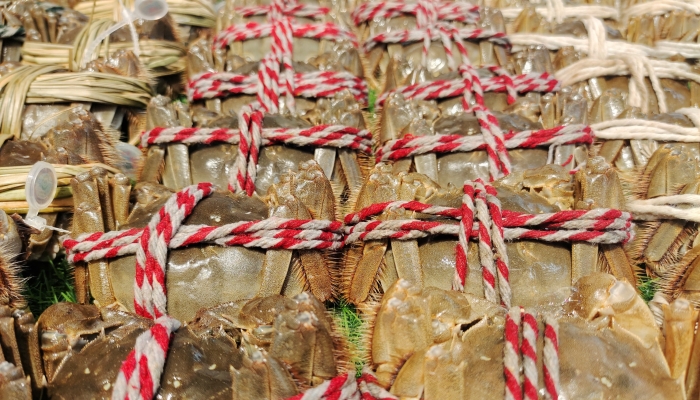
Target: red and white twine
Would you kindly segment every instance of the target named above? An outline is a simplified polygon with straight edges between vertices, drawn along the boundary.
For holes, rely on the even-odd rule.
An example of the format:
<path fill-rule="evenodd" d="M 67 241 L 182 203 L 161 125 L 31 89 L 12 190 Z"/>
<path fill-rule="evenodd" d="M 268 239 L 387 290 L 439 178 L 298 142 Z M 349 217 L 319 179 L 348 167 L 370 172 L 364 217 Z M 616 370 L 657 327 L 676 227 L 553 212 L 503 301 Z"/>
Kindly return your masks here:
<path fill-rule="evenodd" d="M 560 388 L 559 363 L 559 350 L 558 329 L 559 331 L 558 321 L 552 316 L 545 318 L 544 342 L 543 357 L 543 375 L 547 398 L 550 400 L 558 400 L 561 392 Z"/>
<path fill-rule="evenodd" d="M 537 343 L 539 335 L 537 316 L 520 307 L 513 307 L 507 312 L 504 330 L 504 358 L 505 400 L 538 400 L 538 393 Z M 559 400 L 559 364 L 558 341 L 558 324 L 556 318 L 548 315 L 544 320 L 545 327 L 543 356 L 544 354 L 543 371 L 546 395 L 546 399 Z"/>
<path fill-rule="evenodd" d="M 113 387 L 112 400 L 132 399 L 151 400 L 158 389 L 172 332 L 181 326 L 179 322 L 167 316 L 166 307 L 165 267 L 166 267 L 168 247 L 173 235 L 179 228 L 183 221 L 192 211 L 197 202 L 212 192 L 212 185 L 204 183 L 191 186 L 171 197 L 157 214 L 153 216 L 147 227 L 143 229 L 138 239 L 139 246 L 136 250 L 136 272 L 134 294 L 134 307 L 138 315 L 155 320 L 155 324 L 137 338 L 134 348 L 123 363 Z"/>
<path fill-rule="evenodd" d="M 376 162 L 393 161 L 400 159 L 428 153 L 439 154 L 443 153 L 466 152 L 485 149 L 486 145 L 483 135 L 464 136 L 460 135 L 445 135 L 415 136 L 408 134 L 399 139 L 388 141 L 376 152 Z M 585 125 L 570 125 L 534 131 L 509 132 L 504 135 L 504 145 L 506 149 L 524 148 L 533 148 L 543 146 L 554 146 L 572 144 L 590 144 L 594 141 L 591 128 Z"/>
<path fill-rule="evenodd" d="M 284 144 L 300 146 L 328 147 L 343 148 L 371 153 L 372 148 L 372 134 L 367 130 L 361 130 L 356 128 L 337 125 L 318 125 L 308 128 L 263 128 L 261 132 L 262 145 Z M 240 129 L 226 128 L 198 128 L 174 127 L 166 128 L 158 127 L 143 133 L 141 139 L 142 146 L 170 143 L 196 144 L 227 143 L 236 145 L 240 144 Z"/>
<path fill-rule="evenodd" d="M 523 391 L 525 400 L 538 400 L 538 380 L 537 357 L 536 349 L 539 333 L 537 319 L 533 314 L 525 310 L 521 310 L 522 316 L 522 335 L 521 352 L 523 356 L 523 369 L 524 375 L 523 386 Z"/>
<path fill-rule="evenodd" d="M 144 132 L 141 139 L 142 146 L 170 143 L 199 144 L 207 144 L 218 142 L 239 145 L 239 153 L 236 162 L 236 167 L 229 178 L 230 188 L 243 187 L 251 195 L 254 190 L 254 179 L 260 147 L 275 144 L 282 144 L 302 146 L 345 148 L 364 152 L 371 153 L 372 142 L 371 133 L 367 130 L 361 130 L 356 128 L 336 125 L 320 125 L 309 128 L 262 128 L 262 113 L 254 111 L 252 115 L 245 114 L 243 121 L 239 122 L 240 129 L 224 128 L 196 128 L 176 127 L 164 128 L 160 127 Z"/>
<path fill-rule="evenodd" d="M 521 307 L 511 307 L 508 312 L 505 320 L 504 335 L 505 341 L 503 358 L 504 362 L 505 394 L 504 398 L 507 400 L 522 400 L 521 376 L 520 343 Z"/>

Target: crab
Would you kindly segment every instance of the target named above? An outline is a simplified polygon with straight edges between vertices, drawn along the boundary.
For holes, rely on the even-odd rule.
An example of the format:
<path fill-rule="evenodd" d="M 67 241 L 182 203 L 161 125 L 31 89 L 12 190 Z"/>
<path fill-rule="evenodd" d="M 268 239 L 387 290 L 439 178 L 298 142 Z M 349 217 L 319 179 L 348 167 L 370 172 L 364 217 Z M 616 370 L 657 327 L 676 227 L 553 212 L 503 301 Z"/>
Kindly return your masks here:
<path fill-rule="evenodd" d="M 334 297 L 330 275 L 328 253 L 315 250 L 262 250 L 237 246 L 197 245 L 170 251 L 166 270 L 167 290 L 169 294 L 169 314 L 180 320 L 190 320 L 199 309 L 231 301 L 276 294 L 293 296 L 307 289 L 323 302 Z M 216 192 L 199 203 L 184 224 L 218 226 L 241 221 L 263 220 L 269 217 L 327 220 L 335 220 L 335 200 L 329 183 L 319 166 L 313 160 L 299 164 L 299 171 L 282 176 L 279 183 L 272 185 L 265 197 L 236 194 L 226 191 Z M 164 186 L 151 183 L 138 183 L 132 191 L 128 181 L 116 176 L 111 186 L 107 177 L 94 172 L 80 175 L 71 182 L 74 194 L 75 208 L 73 234 L 110 231 L 112 220 L 118 229 L 139 228 L 145 226 L 173 192 Z M 110 261 L 102 260 L 76 266 L 76 286 L 79 302 L 86 303 L 88 291 L 98 304 L 105 306 L 116 302 L 131 311 L 133 306 L 134 256 L 125 256 Z M 130 211 L 128 199 L 130 194 L 136 200 Z"/>
<path fill-rule="evenodd" d="M 164 145 L 149 146 L 139 181 L 162 182 L 166 187 L 176 190 L 201 182 L 211 182 L 227 188 L 238 154 L 238 145 L 223 143 L 195 144 L 169 143 Z M 254 190 L 260 195 L 264 195 L 283 172 L 297 170 L 300 163 L 316 160 L 332 183 L 337 199 L 351 197 L 361 184 L 368 164 L 367 155 L 346 149 L 321 148 L 313 149 L 274 144 L 261 148 Z M 351 126 L 360 129 L 365 129 L 364 118 L 356 101 L 349 92 L 342 92 L 332 98 L 318 100 L 316 108 L 300 116 L 289 114 L 266 114 L 263 121 L 263 128 L 307 128 L 322 124 Z M 168 97 L 158 96 L 152 99 L 147 109 L 147 128 L 183 126 L 188 127 L 193 125 L 204 128 L 238 128 L 238 115 L 230 112 L 215 112 L 197 105 L 191 107 L 179 102 L 171 102 Z"/>
<path fill-rule="evenodd" d="M 676 111 L 689 107 L 697 107 L 700 84 L 695 78 L 677 79 L 660 78 L 656 89 L 646 76 L 634 77 L 623 76 L 598 76 L 582 81 L 578 81 L 563 89 L 587 102 L 589 110 L 588 116 L 581 122 L 595 125 L 609 123 L 617 119 L 639 119 L 642 126 L 645 120 L 687 127 L 695 126 L 686 114 Z M 543 53 L 542 64 L 548 66 L 547 71 L 564 80 L 572 75 L 567 70 L 575 64 L 591 62 L 585 58 L 601 58 L 601 55 L 588 55 L 582 50 L 568 46 L 549 46 L 558 39 L 545 42 L 544 37 L 587 39 L 597 25 L 576 15 L 565 18 L 562 22 L 557 22 L 553 15 L 541 16 L 536 8 L 546 9 L 546 3 L 538 2 L 497 1 L 485 1 L 486 5 L 521 10 L 517 17 L 506 20 L 506 30 L 515 43 L 513 57 L 517 70 L 519 65 L 529 65 L 519 62 L 533 52 Z M 627 41 L 653 47 L 656 40 L 678 40 L 680 34 L 685 42 L 697 34 L 688 12 L 676 11 L 665 14 L 651 16 L 647 14 L 628 16 L 620 20 L 603 18 L 598 18 L 608 40 Z M 645 166 L 650 156 L 658 147 L 658 142 L 648 139 L 609 139 L 599 143 L 593 148 L 594 154 L 602 156 L 621 171 L 632 171 Z M 610 1 L 596 2 L 583 1 L 564 6 L 592 6 L 616 9 L 617 5 Z M 644 84 L 634 90 L 642 93 L 641 99 L 637 96 L 635 104 L 631 98 L 631 85 L 638 85 L 642 80 Z M 542 45 L 519 45 L 517 38 L 523 34 L 527 43 L 542 39 Z M 661 112 L 658 97 L 662 93 L 668 110 Z M 683 57 L 678 55 L 671 58 L 672 61 L 683 61 Z M 627 3 L 622 9 L 636 5 Z M 697 73 L 696 67 L 691 67 L 692 72 Z M 611 54 L 610 59 L 620 58 Z"/>
<path fill-rule="evenodd" d="M 348 368 L 343 340 L 336 332 L 331 318 L 321 303 L 311 293 L 303 292 L 291 298 L 278 295 L 228 303 L 200 310 L 188 324 L 177 331 L 173 335 L 158 395 L 193 398 L 276 399 L 290 397 Z M 149 328 L 153 322 L 111 307 L 101 308 L 96 306 L 60 303 L 48 308 L 36 323 L 41 335 L 41 347 L 49 396 L 54 399 L 110 398 L 112 386 L 121 365 L 140 333 Z"/>
<path fill-rule="evenodd" d="M 204 399 L 230 397 L 237 399 L 257 399 L 274 400 L 290 397 L 353 368 L 348 361 L 347 345 L 337 331 L 332 318 L 323 305 L 311 293 L 303 292 L 291 298 L 277 295 L 233 302 L 199 310 L 190 323 L 176 331 L 172 337 L 158 395 Z M 0 306 L 0 337 L 7 346 L 4 361 L 0 361 L 0 394 L 12 394 L 12 399 L 28 399 L 40 397 L 42 393 L 53 399 L 78 399 L 109 398 L 119 369 L 139 334 L 152 326 L 153 322 L 112 306 L 104 307 L 71 303 L 57 303 L 47 309 L 35 323 L 32 314 Z"/>
<path fill-rule="evenodd" d="M 504 335 L 505 311 L 494 304 L 477 299 L 468 294 L 450 292 L 435 288 L 422 288 L 400 279 L 387 292 L 376 310 L 368 337 L 371 367 L 377 371 L 378 381 L 400 399 L 487 398 L 502 396 L 506 389 L 504 377 Z M 561 380 L 560 395 L 570 399 L 594 395 L 603 398 L 631 396 L 637 398 L 684 398 L 682 379 L 674 375 L 669 366 L 675 358 L 669 354 L 683 347 L 669 343 L 672 335 L 666 330 L 666 354 L 662 346 L 664 338 L 661 329 L 655 325 L 652 313 L 630 284 L 603 273 L 594 273 L 579 280 L 570 299 L 561 307 L 556 303 L 536 309 L 535 314 L 555 315 L 558 320 L 559 365 Z M 543 356 L 543 342 L 541 336 L 534 346 L 539 361 Z M 693 330 L 685 327 L 679 331 L 681 337 L 692 337 Z M 393 340 L 385 340 L 385 334 L 391 334 Z M 537 387 L 545 387 L 541 380 Z"/>
<path fill-rule="evenodd" d="M 255 182 L 256 191 L 263 195 L 278 173 L 293 167 L 300 162 L 313 159 L 317 161 L 328 178 L 332 180 L 336 192 L 339 198 L 353 197 L 364 177 L 369 164 L 368 155 L 341 148 L 321 147 L 314 149 L 277 145 L 261 147 L 257 178 Z M 365 130 L 368 125 L 361 110 L 363 101 L 358 94 L 344 90 L 327 97 L 320 98 L 299 96 L 294 98 L 295 105 L 293 110 L 280 95 L 279 112 L 266 112 L 263 127 L 303 128 L 321 124 L 342 125 Z M 270 50 L 270 38 L 264 37 L 240 41 L 233 41 L 225 48 L 212 51 L 212 41 L 204 37 L 191 43 L 189 51 L 188 70 L 191 79 L 202 73 L 227 72 L 257 76 L 260 62 Z M 295 71 L 301 73 L 324 71 L 347 72 L 361 79 L 363 73 L 359 53 L 353 44 L 348 41 L 319 40 L 308 38 L 293 38 L 292 64 Z M 194 126 L 237 128 L 237 116 L 243 106 L 253 103 L 257 99 L 255 94 L 228 94 L 224 97 L 194 102 L 191 106 Z M 237 24 L 266 21 L 266 15 L 244 16 L 235 9 L 244 5 L 236 1 L 224 2 L 217 24 L 220 33 L 224 28 Z M 209 153 L 222 153 L 216 148 L 223 149 L 225 154 L 211 155 L 222 165 L 230 163 L 231 155 L 235 156 L 237 147 L 216 145 Z M 316 20 L 298 17 L 301 22 L 322 21 L 326 23 L 339 23 L 332 12 Z M 184 146 L 168 145 L 169 149 L 184 151 Z M 307 3 L 311 8 L 317 4 Z M 220 162 L 220 157 L 224 157 L 225 162 Z M 160 119 L 159 123 L 169 123 Z"/>
<path fill-rule="evenodd" d="M 105 129 L 94 114 L 79 107 L 65 110 L 47 121 L 25 121 L 25 125 L 31 126 L 32 131 L 38 133 L 25 139 L 14 139 L 8 138 L 0 143 L 0 167 L 30 166 L 39 161 L 44 161 L 57 165 L 77 165 L 75 166 L 102 164 L 114 170 L 127 162 L 120 151 L 125 144 L 119 142 L 118 137 L 112 130 Z M 38 259 L 45 256 L 53 258 L 60 250 L 57 236 L 53 230 L 45 229 L 32 235 L 25 253 L 29 259 Z M 69 214 L 65 212 L 49 212 L 40 215 L 47 220 L 48 225 L 66 229 L 69 224 Z M 69 180 L 60 174 L 61 199 L 57 199 L 54 209 L 64 211 L 71 210 L 70 198 L 66 198 L 65 188 Z M 26 212 L 26 205 L 23 207 L 11 202 L 7 206 L 15 212 Z M 38 118 L 47 110 L 32 116 Z"/>
<path fill-rule="evenodd" d="M 429 46 L 427 69 L 416 67 L 421 64 L 423 45 L 421 41 L 376 46 L 366 54 L 365 74 L 373 86 L 381 88 L 385 91 L 408 84 L 434 79 L 441 75 L 450 73 L 445 50 L 441 42 L 435 41 Z M 371 37 L 378 34 L 391 32 L 400 29 L 415 29 L 417 24 L 416 17 L 412 15 L 402 14 L 391 18 L 375 18 L 361 23 L 357 28 L 360 41 L 364 42 Z M 500 65 L 505 67 L 508 62 L 505 47 L 483 40 L 478 42 L 464 41 L 472 65 Z M 504 32 L 505 30 L 503 17 L 499 10 L 491 8 L 482 8 L 479 12 L 480 16 L 477 22 L 473 24 L 451 21 L 452 25 L 459 28 L 465 27 Z M 453 45 L 455 60 L 461 64 L 461 56 Z"/>
<path fill-rule="evenodd" d="M 353 244 L 346 251 L 343 268 L 343 293 L 350 302 L 357 304 L 376 299 L 398 279 L 404 279 L 421 287 L 435 287 L 446 290 L 452 287 L 455 268 L 455 237 L 434 236 L 423 239 L 406 240 L 392 239 L 370 240 Z M 597 271 L 611 272 L 617 277 L 635 283 L 637 278 L 621 245 L 600 245 L 585 243 L 562 244 L 527 240 L 517 240 L 506 244 L 508 255 L 514 304 L 528 306 L 561 301 L 568 296 L 571 285 L 581 277 Z M 572 185 L 570 174 L 562 167 L 550 165 L 536 169 L 516 172 L 494 183 L 503 209 L 530 214 L 550 213 L 567 209 L 624 208 L 624 199 L 616 172 L 600 157 L 589 160 L 584 168 L 577 172 Z M 395 201 L 418 201 L 436 206 L 461 207 L 462 191 L 451 187 L 444 188 L 424 175 L 417 173 L 394 173 L 392 165 L 378 164 L 371 172 L 359 195 L 354 211 L 358 211 L 373 204 Z M 477 243 L 470 243 L 465 292 L 483 297 L 483 285 Z M 420 213 L 387 211 L 378 217 L 379 220 L 416 218 L 426 220 Z M 445 218 L 432 216 L 430 220 Z"/>

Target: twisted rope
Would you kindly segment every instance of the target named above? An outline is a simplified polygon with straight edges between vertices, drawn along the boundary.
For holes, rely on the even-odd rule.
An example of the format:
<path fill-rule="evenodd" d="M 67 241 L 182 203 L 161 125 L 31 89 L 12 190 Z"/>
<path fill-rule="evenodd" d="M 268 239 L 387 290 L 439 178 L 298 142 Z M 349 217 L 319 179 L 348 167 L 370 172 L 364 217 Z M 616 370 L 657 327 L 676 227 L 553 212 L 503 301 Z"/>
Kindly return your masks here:
<path fill-rule="evenodd" d="M 559 360 L 558 324 L 558 321 L 552 316 L 545 318 L 544 344 L 543 357 L 543 374 L 547 398 L 551 400 L 558 400 L 560 391 Z"/>
<path fill-rule="evenodd" d="M 633 237 L 631 213 L 610 209 L 572 210 L 532 215 L 502 209 L 495 188 L 478 180 L 473 182 L 467 181 L 463 187 L 462 206 L 458 208 L 435 206 L 415 201 L 395 201 L 375 204 L 345 216 L 345 244 L 361 241 L 386 239 L 401 240 L 412 240 L 435 235 L 457 235 L 455 273 L 452 288 L 463 291 L 468 269 L 467 260 L 468 240 L 477 238 L 479 247 L 479 256 L 486 300 L 498 303 L 498 294 L 504 306 L 510 307 L 512 295 L 509 280 L 508 258 L 504 240 L 531 239 L 547 241 L 583 241 L 591 243 L 625 243 Z M 371 218 L 388 211 L 393 211 L 398 209 L 458 220 L 458 225 L 448 221 L 426 221 L 414 219 L 400 220 L 372 220 Z"/>
<path fill-rule="evenodd" d="M 356 128 L 337 125 L 318 125 L 310 128 L 263 128 L 261 132 L 262 141 L 260 145 L 265 146 L 276 144 L 284 144 L 302 146 L 345 148 L 371 153 L 372 147 L 372 136 L 368 130 L 361 130 Z M 173 143 L 196 144 L 210 144 L 216 142 L 227 143 L 236 145 L 240 144 L 240 129 L 222 128 L 197 128 L 175 127 L 166 128 L 158 127 L 143 133 L 141 139 L 141 146 L 147 146 L 156 144 Z"/>
<path fill-rule="evenodd" d="M 520 346 L 520 337 L 521 311 L 520 307 L 511 307 L 506 316 L 504 331 L 505 342 L 504 351 L 504 358 L 505 394 L 504 398 L 507 400 L 522 400 L 521 372 L 520 367 L 520 356 L 519 352 Z"/>
<path fill-rule="evenodd" d="M 536 91 L 543 92 L 553 92 L 559 90 L 560 86 L 559 81 L 547 72 L 518 75 L 514 77 L 501 75 L 481 79 L 482 87 L 485 92 L 498 92 L 523 93 Z M 406 99 L 431 100 L 461 96 L 468 87 L 468 83 L 461 79 L 453 80 L 437 80 L 414 84 L 397 88 L 387 92 L 378 97 L 376 103 L 377 107 L 381 107 L 388 97 L 396 93 L 401 93 Z M 516 99 L 511 97 L 509 105 Z"/>
<path fill-rule="evenodd" d="M 526 400 L 538 400 L 538 380 L 537 357 L 536 351 L 539 332 L 538 325 L 535 315 L 527 311 L 521 310 L 522 314 L 522 337 L 521 352 L 523 356 L 523 365 L 524 377 L 523 386 L 524 396 Z"/>
<path fill-rule="evenodd" d="M 460 135 L 445 135 L 415 136 L 408 134 L 399 139 L 388 141 L 376 152 L 376 162 L 393 161 L 418 155 L 430 153 L 441 153 L 466 152 L 485 149 L 486 145 L 483 135 L 464 136 Z M 583 125 L 570 125 L 535 131 L 509 132 L 504 135 L 504 145 L 506 149 L 525 148 L 533 148 L 543 146 L 573 144 L 591 144 L 593 140 L 593 135 L 590 127 Z"/>
<path fill-rule="evenodd" d="M 504 354 L 505 400 L 514 400 L 523 399 L 528 400 L 538 400 L 537 342 L 539 334 L 537 317 L 521 307 L 511 307 L 507 313 L 504 330 L 504 337 L 505 341 Z M 545 317 L 543 374 L 547 399 L 558 400 L 560 391 L 559 382 L 558 326 L 556 318 L 552 316 Z M 522 371 L 520 366 L 522 356 Z"/>

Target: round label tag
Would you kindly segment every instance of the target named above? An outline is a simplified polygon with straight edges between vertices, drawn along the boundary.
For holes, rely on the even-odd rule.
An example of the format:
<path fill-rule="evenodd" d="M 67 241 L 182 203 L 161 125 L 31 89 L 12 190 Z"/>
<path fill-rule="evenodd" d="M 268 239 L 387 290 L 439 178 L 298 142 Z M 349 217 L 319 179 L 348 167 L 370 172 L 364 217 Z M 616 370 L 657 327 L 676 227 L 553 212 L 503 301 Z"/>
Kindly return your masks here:
<path fill-rule="evenodd" d="M 34 164 L 28 175 L 25 188 L 27 199 L 30 209 L 35 208 L 37 211 L 47 207 L 53 201 L 57 188 L 57 177 L 54 167 L 48 163 L 41 161 Z"/>

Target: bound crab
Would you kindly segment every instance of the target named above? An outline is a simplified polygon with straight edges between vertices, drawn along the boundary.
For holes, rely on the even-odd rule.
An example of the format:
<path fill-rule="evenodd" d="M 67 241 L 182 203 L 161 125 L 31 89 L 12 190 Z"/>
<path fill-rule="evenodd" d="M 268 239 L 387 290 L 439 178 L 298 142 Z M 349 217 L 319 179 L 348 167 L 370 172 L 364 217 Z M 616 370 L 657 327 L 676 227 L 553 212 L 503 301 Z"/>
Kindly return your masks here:
<path fill-rule="evenodd" d="M 579 279 L 570 298 L 561 308 L 556 304 L 530 309 L 512 308 L 509 312 L 493 304 L 465 294 L 433 288 L 421 288 L 401 279 L 389 289 L 377 308 L 367 340 L 370 361 L 380 383 L 400 399 L 479 398 L 505 397 L 537 399 L 542 391 L 547 398 L 578 398 L 582 396 L 653 398 L 686 398 L 683 384 L 690 354 L 687 347 L 688 339 L 692 342 L 695 313 L 686 301 L 668 307 L 663 330 L 656 326 L 653 314 L 629 283 L 600 272 Z M 689 369 L 696 374 L 695 366 Z"/>
<path fill-rule="evenodd" d="M 189 98 L 199 106 L 202 99 L 207 110 L 227 118 L 237 115 L 237 119 L 217 128 L 239 128 L 234 133 L 238 147 L 234 171 L 228 182 L 235 191 L 264 193 L 278 172 L 302 160 L 316 159 L 328 178 L 333 180 L 336 193 L 344 198 L 351 197 L 363 179 L 364 156 L 353 152 L 358 149 L 368 153 L 371 146 L 370 137 L 360 107 L 366 103 L 367 87 L 362 78 L 362 69 L 354 35 L 338 25 L 329 9 L 313 3 L 300 7 L 294 3 L 275 1 L 268 5 L 242 6 L 238 2 L 230 1 L 225 4 L 218 23 L 219 29 L 212 43 L 203 38 L 190 46 L 190 75 Z M 277 145 L 282 143 L 318 146 L 313 152 Z M 179 154 L 179 159 L 186 160 L 188 155 Z M 178 152 L 186 152 L 184 146 L 180 146 Z M 202 122 L 213 119 L 205 116 Z"/>
<path fill-rule="evenodd" d="M 350 301 L 357 304 L 377 298 L 398 279 L 404 279 L 420 287 L 457 288 L 492 301 L 533 306 L 537 304 L 562 301 L 568 296 L 571 285 L 581 277 L 600 271 L 611 272 L 619 278 L 634 283 L 636 278 L 628 258 L 619 243 L 628 240 L 630 216 L 619 211 L 624 208 L 624 198 L 618 177 L 614 170 L 600 158 L 592 158 L 573 177 L 563 168 L 552 164 L 538 169 L 515 172 L 496 182 L 491 189 L 481 187 L 479 182 L 464 186 L 464 191 L 443 187 L 420 173 L 393 173 L 391 165 L 377 164 L 362 188 L 353 214 L 346 217 L 346 223 L 350 224 L 343 270 L 343 291 Z M 578 210 L 567 214 L 571 216 L 599 212 L 622 220 L 605 225 L 612 229 L 614 225 L 622 229 L 618 238 L 604 243 L 601 232 L 594 234 L 586 228 L 576 232 L 591 236 L 592 243 L 576 242 L 584 236 L 567 236 L 572 244 L 554 243 L 551 235 L 567 225 L 527 225 L 526 221 L 535 216 L 544 221 L 563 210 Z M 465 221 L 470 215 L 479 220 L 478 229 L 465 222 L 464 234 L 455 219 Z M 503 242 L 497 230 L 505 228 L 513 231 L 503 233 L 509 241 Z M 471 235 L 478 237 L 478 242 L 469 242 L 465 249 L 461 237 L 469 241 Z M 464 215 L 465 206 L 473 211 Z M 491 224 L 499 220 L 503 221 L 496 227 Z"/>
<path fill-rule="evenodd" d="M 681 142 L 696 141 L 686 136 L 695 131 L 693 122 L 698 91 L 698 70 L 684 59 L 692 59 L 699 54 L 700 46 L 690 43 L 696 35 L 693 20 L 683 8 L 667 3 L 652 8 L 649 3 L 629 2 L 619 5 L 609 1 L 563 4 L 555 9 L 549 8 L 542 2 L 484 1 L 486 5 L 500 7 L 504 15 L 516 65 L 543 65 L 562 82 L 562 88 L 587 101 L 590 113 L 585 123 L 590 123 L 597 138 L 604 140 L 594 148 L 594 154 L 605 157 L 607 161 L 624 172 L 643 167 L 658 146 L 656 142 Z M 535 53 L 539 54 L 538 62 L 521 64 L 519 60 L 523 60 Z"/>
<path fill-rule="evenodd" d="M 574 145 L 590 143 L 592 139 L 590 130 L 584 126 L 586 106 L 580 97 L 570 93 L 554 94 L 558 89 L 558 82 L 551 77 L 552 67 L 546 52 L 529 52 L 520 60 L 515 60 L 506 49 L 507 42 L 503 17 L 499 11 L 465 4 L 431 1 L 423 5 L 402 6 L 402 13 L 396 13 L 391 2 L 367 3 L 359 7 L 353 14 L 365 43 L 370 71 L 381 70 L 386 72 L 386 82 L 382 83 L 383 93 L 377 100 L 378 107 L 382 107 L 378 142 L 381 146 L 377 154 L 377 162 L 394 161 L 395 172 L 409 171 L 414 163 L 416 170 L 445 186 L 449 183 L 460 187 L 465 179 L 497 178 L 517 169 L 538 167 L 548 163 L 555 163 L 573 168 L 585 161 L 587 148 Z M 441 31 L 442 35 L 431 35 L 435 31 Z M 427 38 L 417 42 L 413 38 Z"/>
<path fill-rule="evenodd" d="M 330 275 L 328 254 L 322 249 L 340 245 L 340 225 L 334 221 L 336 204 L 330 185 L 317 163 L 310 161 L 299 164 L 299 172 L 287 174 L 269 188 L 267 196 L 262 197 L 226 192 L 214 192 L 198 204 L 184 223 L 183 228 L 189 228 L 190 235 L 202 228 L 199 239 L 191 239 L 172 249 L 167 260 L 165 281 L 170 298 L 169 314 L 180 320 L 191 320 L 199 309 L 232 301 L 276 294 L 292 296 L 308 290 L 322 302 L 334 297 Z M 150 183 L 140 183 L 132 190 L 129 182 L 118 174 L 110 184 L 106 176 L 82 174 L 72 180 L 76 211 L 72 233 L 76 235 L 87 233 L 136 230 L 143 229 L 174 194 L 164 186 Z M 113 259 L 98 258 L 75 266 L 76 287 L 79 302 L 87 303 L 87 292 L 102 306 L 118 303 L 130 311 L 134 310 L 133 282 L 136 273 L 134 256 L 129 255 Z M 285 221 L 306 221 L 319 220 L 332 229 L 327 233 L 320 233 L 318 250 L 296 242 L 294 234 L 300 239 L 314 238 L 303 233 L 304 225 L 285 231 Z M 75 260 L 83 259 L 93 248 L 83 244 L 85 253 Z M 289 236 L 272 236 L 266 241 L 265 232 Z M 78 242 L 66 242 L 67 249 L 77 246 Z M 130 197 L 136 199 L 130 211 L 129 201 Z M 215 232 L 210 232 L 215 227 L 224 227 Z"/>
<path fill-rule="evenodd" d="M 281 399 L 290 397 L 352 368 L 347 361 L 346 346 L 324 306 L 309 293 L 305 292 L 290 298 L 279 295 L 223 304 L 198 311 L 190 323 L 175 332 L 170 341 L 170 347 L 157 396 L 200 399 L 218 398 L 251 399 Z M 49 396 L 54 399 L 112 398 L 120 367 L 139 335 L 153 326 L 153 321 L 111 307 L 101 308 L 91 305 L 59 303 L 46 310 L 38 320 L 36 329 L 40 332 L 42 358 Z"/>
<path fill-rule="evenodd" d="M 112 130 L 104 128 L 95 115 L 81 108 L 73 108 L 52 117 L 47 116 L 48 110 L 35 109 L 33 116 L 50 119 L 41 124 L 37 121 L 26 121 L 25 124 L 31 126 L 31 132 L 37 134 L 26 139 L 12 138 L 7 135 L 0 135 L 0 173 L 8 183 L 2 188 L 0 207 L 10 213 L 27 213 L 28 207 L 22 185 L 31 166 L 38 161 L 45 161 L 55 165 L 59 179 L 56 198 L 47 212 L 40 215 L 47 220 L 48 225 L 64 229 L 68 228 L 73 203 L 69 183 L 70 178 L 97 165 L 105 173 L 114 173 L 125 161 L 118 138 Z M 57 235 L 52 230 L 47 229 L 32 235 L 25 250 L 25 258 L 38 259 L 44 256 L 52 258 L 60 251 Z"/>
<path fill-rule="evenodd" d="M 283 173 L 297 170 L 300 164 L 316 160 L 331 181 L 337 200 L 345 199 L 361 185 L 368 161 L 367 154 L 371 149 L 371 135 L 364 128 L 364 119 L 357 103 L 347 91 L 329 99 L 319 99 L 314 111 L 298 116 L 291 114 L 266 114 L 261 121 L 263 144 L 260 150 L 255 181 L 255 191 L 260 195 L 264 195 Z M 161 182 L 168 188 L 179 190 L 191 184 L 210 181 L 221 187 L 229 187 L 236 179 L 236 166 L 240 158 L 239 117 L 230 111 L 216 112 L 199 105 L 189 106 L 179 102 L 171 102 L 168 98 L 160 96 L 152 100 L 147 109 L 147 131 L 142 138 L 142 146 L 149 146 L 140 182 Z M 327 140 L 316 134 L 327 127 L 335 131 Z"/>

